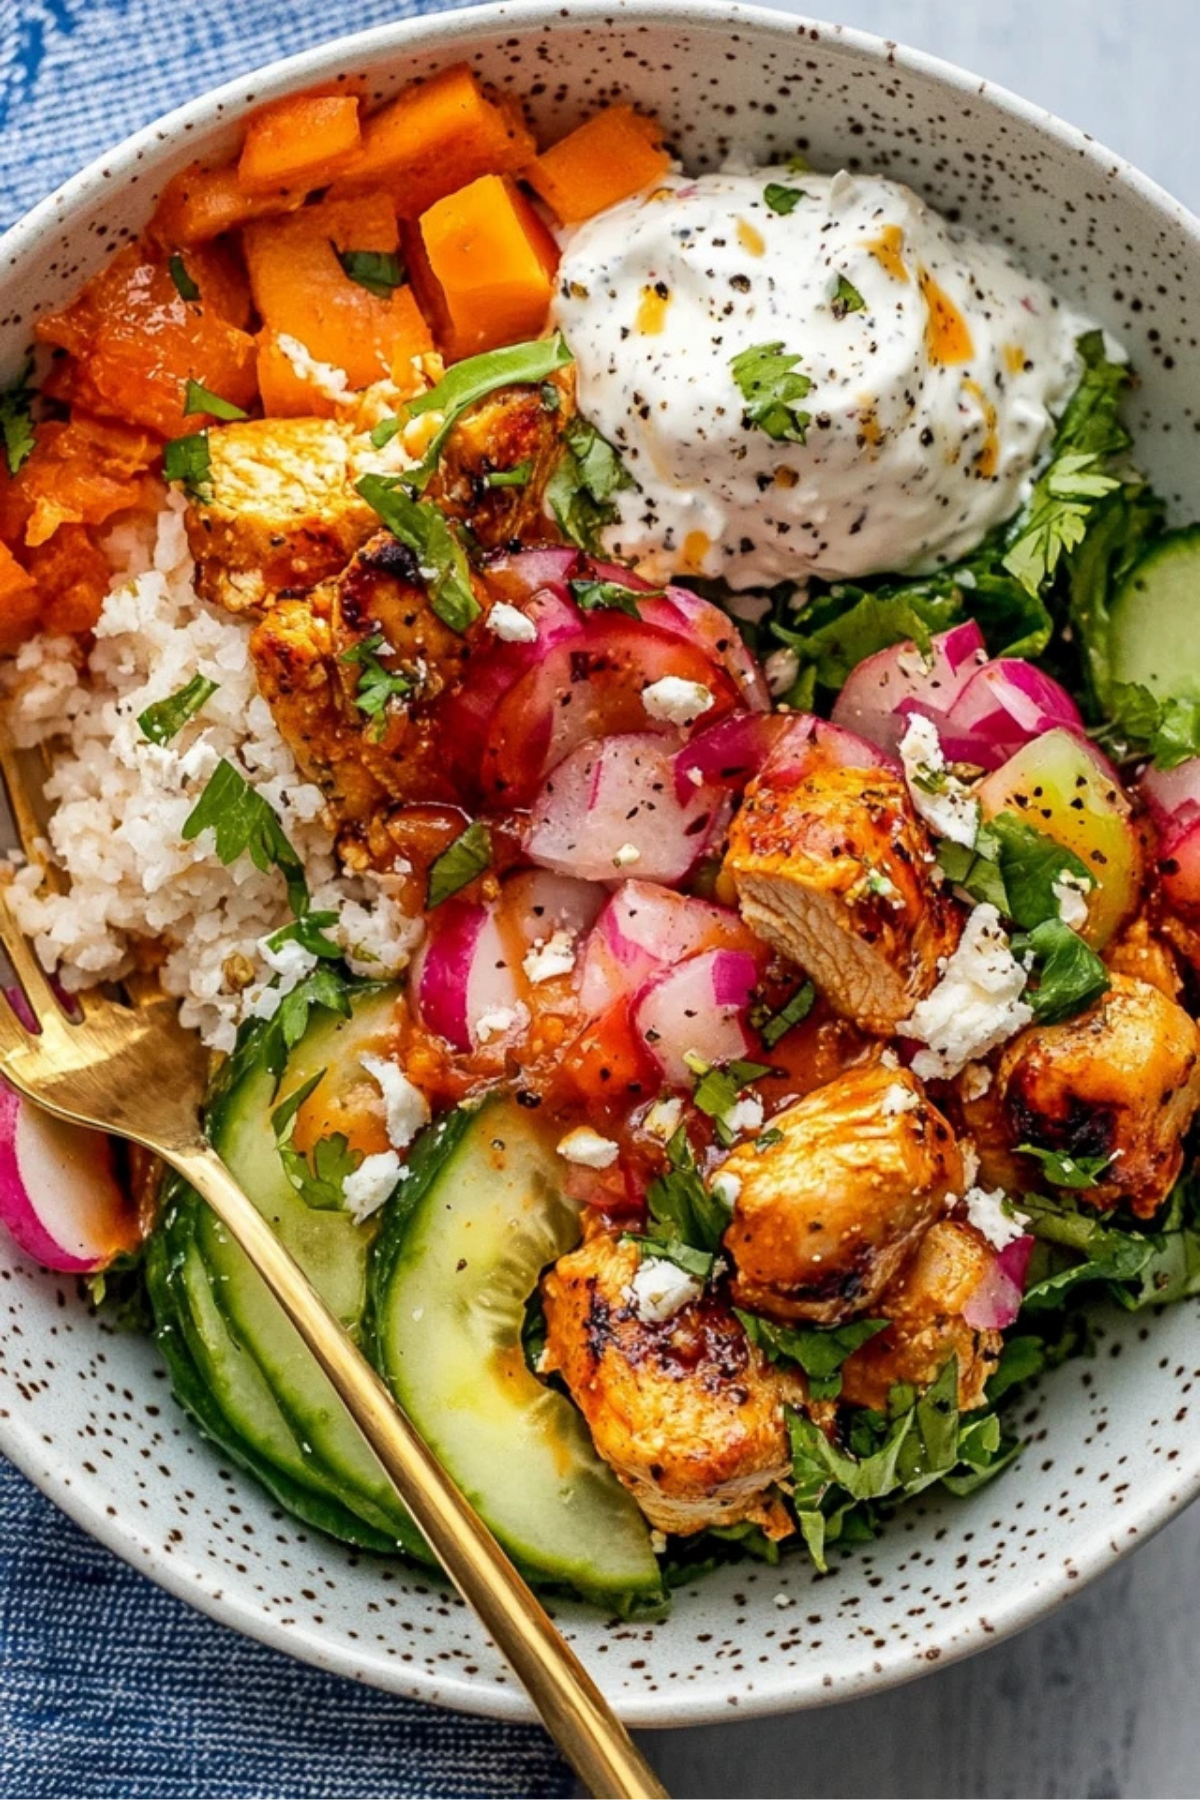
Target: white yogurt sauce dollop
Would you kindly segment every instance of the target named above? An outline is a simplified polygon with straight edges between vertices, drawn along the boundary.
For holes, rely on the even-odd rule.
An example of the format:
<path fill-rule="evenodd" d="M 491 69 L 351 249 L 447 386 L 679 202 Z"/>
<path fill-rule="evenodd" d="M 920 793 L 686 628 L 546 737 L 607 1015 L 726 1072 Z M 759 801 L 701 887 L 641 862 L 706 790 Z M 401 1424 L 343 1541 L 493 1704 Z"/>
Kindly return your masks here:
<path fill-rule="evenodd" d="M 885 570 L 930 569 L 959 558 L 1019 506 L 1079 371 L 1074 339 L 1089 325 L 1001 250 L 953 228 L 905 186 L 879 177 L 774 170 L 668 176 L 657 189 L 598 214 L 566 240 L 554 313 L 576 357 L 581 410 L 615 446 L 639 488 L 619 495 L 620 521 L 606 532 L 606 546 L 658 581 L 679 573 L 723 577 L 735 590 L 810 576 L 851 578 Z M 778 441 L 748 421 L 730 363 L 741 351 L 779 343 L 813 385 L 798 407 L 811 415 L 804 444 Z M 769 182 L 802 194 L 789 212 L 774 211 L 764 196 Z M 839 276 L 862 307 L 838 304 Z"/>

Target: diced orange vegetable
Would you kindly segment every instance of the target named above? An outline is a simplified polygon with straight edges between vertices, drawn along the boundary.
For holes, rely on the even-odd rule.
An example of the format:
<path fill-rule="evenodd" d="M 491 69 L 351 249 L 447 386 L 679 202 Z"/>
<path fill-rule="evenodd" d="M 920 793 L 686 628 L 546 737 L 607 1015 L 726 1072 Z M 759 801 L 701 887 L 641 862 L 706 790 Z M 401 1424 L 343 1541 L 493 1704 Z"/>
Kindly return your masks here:
<path fill-rule="evenodd" d="M 194 304 L 242 330 L 249 328 L 252 308 L 249 283 L 240 253 L 229 240 L 215 240 L 189 249 L 181 254 L 184 270 L 199 290 L 199 298 Z"/>
<path fill-rule="evenodd" d="M 304 417 L 335 418 L 345 409 L 316 382 L 299 371 L 274 332 L 265 328 L 258 336 L 257 363 L 258 380 L 264 415 L 271 417 Z"/>
<path fill-rule="evenodd" d="M 412 86 L 363 122 L 363 145 L 334 191 L 386 185 L 401 217 L 413 219 L 438 200 L 485 174 L 516 172 L 537 154 L 534 140 L 516 105 L 487 98 L 467 64 L 458 64 L 439 73 L 426 82 Z"/>
<path fill-rule="evenodd" d="M 265 193 L 250 194 L 241 185 L 234 164 L 208 171 L 196 162 L 172 178 L 165 187 L 146 233 L 153 241 L 170 250 L 197 245 L 257 218 L 293 211 L 303 203 L 307 190 L 280 187 Z"/>
<path fill-rule="evenodd" d="M 17 561 L 9 549 L 0 544 L 0 650 L 7 652 L 15 648 L 40 628 L 40 599 L 34 579 Z"/>
<path fill-rule="evenodd" d="M 69 423 L 49 421 L 38 424 L 34 450 L 13 479 L 0 482 L 0 538 L 13 547 L 42 545 L 67 523 L 100 524 L 116 513 L 145 501 L 147 471 L 157 458 L 161 447 L 159 438 L 117 422 L 76 414 Z"/>
<path fill-rule="evenodd" d="M 521 173 L 564 224 L 581 222 L 661 179 L 669 164 L 660 126 L 623 103 L 606 108 L 548 149 Z"/>
<path fill-rule="evenodd" d="M 185 303 L 176 289 L 165 258 L 137 242 L 122 249 L 65 311 L 38 319 L 34 333 L 40 340 L 64 347 L 85 363 L 87 389 L 97 410 L 171 436 L 181 433 L 186 382 L 191 377 L 243 409 L 252 403 L 256 393 L 254 340 L 202 305 Z"/>
<path fill-rule="evenodd" d="M 440 293 L 440 306 L 434 299 L 426 310 L 433 319 L 444 316 L 446 337 L 441 347 L 454 360 L 535 336 L 544 328 L 557 262 L 557 250 L 552 236 L 511 180 L 489 174 L 437 203 L 421 216 L 420 231 L 429 272 Z"/>
<path fill-rule="evenodd" d="M 325 187 L 350 163 L 361 142 L 358 96 L 330 96 L 298 95 L 283 99 L 264 108 L 249 122 L 237 171 L 238 184 L 249 194 L 265 194 L 281 187 Z"/>
<path fill-rule="evenodd" d="M 36 583 L 39 602 L 40 628 L 56 634 L 79 635 L 95 627 L 111 581 L 111 569 L 106 557 L 93 542 L 84 526 L 77 524 L 64 525 L 49 542 L 28 552 L 28 568 Z"/>
<path fill-rule="evenodd" d="M 403 392 L 414 392 L 419 384 L 413 368 L 413 359 L 428 354 L 435 346 L 430 326 L 419 305 L 412 286 L 397 290 L 396 296 L 397 334 L 393 344 L 391 374 L 395 384 Z"/>
<path fill-rule="evenodd" d="M 276 335 L 285 334 L 298 340 L 314 358 L 344 371 L 351 388 L 367 387 L 390 373 L 394 344 L 401 331 L 408 328 L 408 303 L 400 298 L 402 288 L 383 299 L 346 275 L 338 251 L 398 252 L 399 231 L 392 203 L 386 195 L 377 193 L 318 203 L 293 217 L 250 225 L 243 236 L 254 301 L 266 327 Z"/>

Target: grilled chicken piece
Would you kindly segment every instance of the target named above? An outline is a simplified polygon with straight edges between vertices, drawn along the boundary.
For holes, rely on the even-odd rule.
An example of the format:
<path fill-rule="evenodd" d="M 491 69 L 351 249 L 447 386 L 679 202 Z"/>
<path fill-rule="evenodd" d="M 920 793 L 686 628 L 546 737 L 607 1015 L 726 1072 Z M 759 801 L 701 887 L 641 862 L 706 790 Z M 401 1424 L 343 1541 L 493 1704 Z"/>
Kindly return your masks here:
<path fill-rule="evenodd" d="M 964 1192 L 964 1164 L 952 1127 L 928 1099 L 918 1079 L 907 1071 L 876 1066 L 852 1069 L 769 1120 L 784 1137 L 760 1150 L 750 1141 L 736 1148 L 720 1168 L 724 1184 L 737 1183 L 734 1213 L 723 1243 L 736 1264 L 735 1299 L 744 1308 L 781 1319 L 834 1325 L 871 1309 L 951 1195 Z"/>
<path fill-rule="evenodd" d="M 985 1384 L 997 1362 L 1003 1341 L 1001 1332 L 971 1327 L 961 1313 L 994 1266 L 994 1253 L 979 1232 L 964 1222 L 943 1218 L 928 1228 L 914 1255 L 884 1291 L 874 1311 L 892 1322 L 888 1328 L 849 1355 L 842 1369 L 842 1399 L 849 1403 L 885 1410 L 890 1387 L 905 1382 L 923 1390 L 935 1380 L 952 1354 L 957 1355 L 959 1408 L 967 1411 L 983 1404 Z"/>
<path fill-rule="evenodd" d="M 303 593 L 343 569 L 349 557 L 378 526 L 378 519 L 353 488 L 353 433 L 348 426 L 329 420 L 270 418 L 212 427 L 208 434 L 211 499 L 190 501 L 185 518 L 189 546 L 196 561 L 196 585 L 201 597 L 235 613 L 268 607 L 281 595 Z"/>
<path fill-rule="evenodd" d="M 801 1400 L 798 1381 L 771 1366 L 747 1337 L 729 1307 L 710 1292 L 657 1323 L 640 1317 L 631 1285 L 641 1263 L 638 1247 L 602 1233 L 558 1261 L 542 1282 L 547 1329 L 544 1369 L 559 1371 L 587 1421 L 598 1453 L 609 1463 L 654 1526 L 681 1535 L 751 1519 L 775 1537 L 790 1529 L 781 1502 L 768 1491 L 791 1471 L 784 1403 Z"/>
<path fill-rule="evenodd" d="M 1058 1025 L 1029 1027 L 1005 1047 L 997 1066 L 995 1090 L 1011 1150 L 1023 1142 L 1080 1156 L 1108 1156 L 1112 1165 L 1097 1185 L 1076 1194 L 1079 1203 L 1104 1212 L 1124 1202 L 1139 1217 L 1150 1217 L 1164 1201 L 1182 1169 L 1184 1137 L 1200 1104 L 1200 1030 L 1183 1008 L 1147 982 L 1115 972 L 1108 992 L 1092 1008 Z M 1031 1160 L 1025 1180 L 1011 1185 L 1037 1187 L 1040 1171 Z M 981 1180 L 990 1185 L 998 1176 L 984 1157 Z"/>
<path fill-rule="evenodd" d="M 1149 983 L 1171 1000 L 1178 1000 L 1183 990 L 1183 983 L 1175 953 L 1170 944 L 1152 930 L 1145 915 L 1139 915 L 1108 945 L 1103 958 L 1110 971 Z"/>
<path fill-rule="evenodd" d="M 796 777 L 767 765 L 751 784 L 731 828 L 725 870 L 735 884 L 742 917 L 755 932 L 801 966 L 838 1011 L 866 1030 L 889 1036 L 936 983 L 939 960 L 953 951 L 959 930 L 955 909 L 929 879 L 934 852 L 900 778 L 886 770 L 837 767 L 821 758 Z"/>
<path fill-rule="evenodd" d="M 495 391 L 462 416 L 447 439 L 438 470 L 427 491 L 449 513 L 468 523 L 477 541 L 485 548 L 499 548 L 526 535 L 545 536 L 542 515 L 544 488 L 559 458 L 564 427 L 574 413 L 574 369 L 572 364 L 539 386 L 516 386 Z M 491 487 L 488 477 L 499 472 L 527 470 L 523 485 Z M 543 394 L 551 388 L 558 398 L 557 406 L 548 410 Z"/>

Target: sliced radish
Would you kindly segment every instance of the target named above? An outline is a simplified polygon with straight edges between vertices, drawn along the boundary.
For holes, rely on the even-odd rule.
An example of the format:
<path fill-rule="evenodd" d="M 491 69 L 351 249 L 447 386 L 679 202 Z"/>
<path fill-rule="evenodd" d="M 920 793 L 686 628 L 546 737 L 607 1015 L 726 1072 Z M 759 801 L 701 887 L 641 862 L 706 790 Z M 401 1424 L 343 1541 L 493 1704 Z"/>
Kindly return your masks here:
<path fill-rule="evenodd" d="M 889 752 L 841 727 L 808 714 L 798 714 L 791 718 L 788 729 L 779 737 L 764 766 L 763 773 L 774 784 L 801 779 L 820 759 L 839 767 L 860 768 L 882 768 L 899 772 L 900 765 Z"/>
<path fill-rule="evenodd" d="M 1189 759 L 1171 770 L 1160 770 L 1150 766 L 1141 775 L 1138 786 L 1146 802 L 1159 836 L 1161 850 L 1166 852 L 1200 820 L 1200 757 Z"/>
<path fill-rule="evenodd" d="M 737 712 L 699 731 L 675 758 L 676 796 L 683 802 L 694 788 L 706 785 L 723 787 L 736 792 L 760 769 L 781 739 L 793 726 L 794 721 L 787 715 Z"/>
<path fill-rule="evenodd" d="M 1030 741 L 1055 728 L 1064 728 L 1081 737 L 1086 734 L 1082 716 L 1067 691 L 1032 663 L 1019 658 L 1006 658 L 988 663 L 975 672 L 942 718 L 935 718 L 945 756 L 951 761 L 970 763 L 989 770 L 997 768 Z M 900 710 L 906 713 L 925 710 L 917 703 L 904 702 Z"/>
<path fill-rule="evenodd" d="M 1163 895 L 1170 906 L 1188 912 L 1200 909 L 1200 819 L 1172 837 L 1169 847 L 1162 847 L 1158 866 Z"/>
<path fill-rule="evenodd" d="M 973 620 L 932 637 L 928 660 L 912 641 L 889 647 L 863 660 L 851 671 L 832 710 L 833 721 L 886 750 L 896 752 L 905 731 L 904 702 L 912 703 L 908 709 L 945 715 L 973 675 L 987 659 L 982 632 Z"/>
<path fill-rule="evenodd" d="M 588 933 L 609 896 L 607 890 L 599 884 L 540 869 L 522 870 L 506 879 L 501 896 L 501 907 L 527 947 L 545 941 L 558 932 L 567 932 L 574 940 L 582 940 Z"/>
<path fill-rule="evenodd" d="M 708 789 L 699 789 L 682 805 L 676 798 L 671 749 L 662 738 L 650 733 L 632 733 L 581 744 L 548 776 L 533 805 L 524 847 L 531 860 L 545 868 L 591 880 L 615 880 L 628 870 L 642 880 L 676 882 L 686 876 L 702 855 L 720 822 L 722 797 Z"/>
<path fill-rule="evenodd" d="M 651 979 L 634 1005 L 633 1018 L 637 1030 L 669 1083 L 685 1086 L 693 1079 L 686 1058 L 695 1054 L 712 1064 L 744 1057 L 755 1045 L 747 1023 L 748 1006 L 759 974 L 755 958 L 741 951 L 713 950 L 698 954 Z"/>
<path fill-rule="evenodd" d="M 582 1010 L 589 1019 L 599 1015 L 620 998 L 640 990 L 650 974 L 679 963 L 701 950 L 722 948 L 747 952 L 765 962 L 768 952 L 731 909 L 651 883 L 631 879 L 615 890 L 588 937 L 581 965 L 579 996 Z"/>
<path fill-rule="evenodd" d="M 463 1053 L 472 1048 L 468 1009 L 468 985 L 481 935 L 488 918 L 487 907 L 449 899 L 432 915 L 428 932 L 414 959 L 412 990 L 423 1025 Z"/>
<path fill-rule="evenodd" d="M 770 692 L 761 669 L 747 648 L 735 622 L 718 607 L 686 589 L 671 586 L 662 597 L 641 603 L 639 609 L 644 620 L 676 635 L 700 642 L 731 676 L 738 690 L 741 704 L 754 712 L 769 713 L 771 706 Z"/>
<path fill-rule="evenodd" d="M 519 602 L 547 589 L 557 589 L 564 598 L 566 582 L 585 560 L 577 549 L 561 546 L 543 546 L 488 558 L 484 565 L 484 573 L 489 585 L 511 602 Z"/>
<path fill-rule="evenodd" d="M 1025 1234 L 1012 1241 L 994 1256 L 989 1270 L 962 1308 L 962 1318 L 972 1328 L 982 1330 L 1004 1330 L 1015 1322 L 1020 1310 L 1028 1267 L 1035 1241 L 1032 1235 Z"/>
<path fill-rule="evenodd" d="M 69 1273 L 89 1273 L 105 1268 L 118 1255 L 136 1248 L 139 1238 L 135 1206 L 117 1182 L 110 1142 L 106 1136 L 60 1121 L 32 1104 L 0 1082 L 0 1219 L 20 1248 L 48 1269 Z"/>

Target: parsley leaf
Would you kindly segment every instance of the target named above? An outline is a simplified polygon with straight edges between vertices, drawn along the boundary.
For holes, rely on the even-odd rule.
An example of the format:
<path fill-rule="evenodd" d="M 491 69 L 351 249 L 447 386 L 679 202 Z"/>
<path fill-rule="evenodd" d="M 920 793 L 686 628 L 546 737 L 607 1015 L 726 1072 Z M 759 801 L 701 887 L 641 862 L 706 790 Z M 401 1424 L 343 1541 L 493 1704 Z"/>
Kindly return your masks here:
<path fill-rule="evenodd" d="M 413 552 L 428 589 L 430 605 L 437 616 L 453 631 L 464 633 L 482 610 L 474 594 L 466 553 L 453 523 L 432 503 L 417 501 L 406 489 L 401 478 L 369 474 L 358 479 L 356 490 L 396 537 Z"/>
<path fill-rule="evenodd" d="M 735 1309 L 736 1315 L 749 1337 L 772 1363 L 789 1360 L 798 1364 L 807 1374 L 810 1398 L 821 1400 L 837 1398 L 841 1391 L 843 1362 L 861 1345 L 888 1327 L 888 1319 L 860 1319 L 835 1327 L 790 1327 Z"/>
<path fill-rule="evenodd" d="M 269 803 L 247 783 L 228 760 L 221 759 L 184 824 L 181 835 L 186 842 L 196 839 L 205 828 L 213 830 L 217 857 L 226 866 L 248 853 L 255 867 L 264 872 L 277 867 L 286 879 L 289 903 L 297 915 L 308 909 L 308 891 L 302 864 Z"/>
<path fill-rule="evenodd" d="M 616 451 L 590 422 L 577 415 L 565 424 L 563 451 L 546 487 L 546 501 L 563 537 L 576 546 L 592 553 L 599 551 L 598 532 L 616 521 L 620 514 L 612 496 L 637 487 Z"/>
<path fill-rule="evenodd" d="M 840 585 L 804 609 L 795 625 L 772 624 L 773 636 L 797 652 L 801 673 L 796 689 L 785 697 L 788 704 L 809 711 L 815 685 L 838 691 L 857 664 L 880 649 L 910 641 L 925 653 L 933 634 L 944 629 L 961 615 L 962 605 L 958 595 L 928 599 L 900 592 L 886 595 Z"/>
<path fill-rule="evenodd" d="M 857 288 L 852 285 L 844 275 L 839 273 L 834 293 L 830 302 L 831 310 L 835 319 L 842 320 L 850 313 L 866 310 L 866 302 Z"/>
<path fill-rule="evenodd" d="M 731 1147 L 737 1135 L 730 1121 L 740 1096 L 750 1084 L 771 1072 L 768 1066 L 749 1061 L 735 1060 L 723 1066 L 711 1065 L 701 1058 L 689 1054 L 684 1058 L 697 1080 L 692 1099 L 697 1108 L 713 1120 L 718 1138 L 725 1147 Z"/>
<path fill-rule="evenodd" d="M 678 1241 L 695 1249 L 715 1254 L 730 1220 L 730 1209 L 720 1197 L 707 1190 L 697 1169 L 685 1127 L 681 1124 L 667 1144 L 668 1170 L 654 1179 L 647 1193 L 647 1202 L 653 1223 L 649 1234 L 654 1240 L 664 1242 Z"/>
<path fill-rule="evenodd" d="M 145 738 L 158 745 L 165 745 L 173 739 L 188 720 L 197 714 L 219 687 L 218 683 L 198 673 L 184 687 L 162 700 L 151 705 L 138 715 L 138 724 Z"/>
<path fill-rule="evenodd" d="M 560 332 L 550 338 L 535 340 L 476 355 L 454 364 L 434 387 L 408 401 L 397 425 L 436 410 L 444 418 L 417 466 L 404 472 L 403 481 L 417 492 L 422 491 L 436 471 L 444 446 L 463 413 L 493 392 L 505 386 L 541 383 L 547 376 L 573 362 L 573 356 Z"/>
<path fill-rule="evenodd" d="M 1079 935 L 1059 919 L 1051 918 L 1012 940 L 1013 952 L 1020 958 L 1031 949 L 1035 958 L 1036 985 L 1027 985 L 1022 997 L 1031 1007 L 1038 1022 L 1045 1024 L 1056 1023 L 1090 1006 L 1109 989 L 1109 976 L 1104 964 Z"/>
<path fill-rule="evenodd" d="M 188 271 L 182 255 L 176 251 L 169 259 L 168 267 L 171 278 L 178 294 L 186 302 L 194 302 L 200 299 L 200 289 Z"/>
<path fill-rule="evenodd" d="M 358 666 L 360 670 L 354 703 L 368 718 L 374 721 L 372 735 L 376 742 L 381 740 L 387 729 L 387 716 L 392 700 L 404 700 L 413 692 L 416 684 L 413 677 L 401 671 L 389 670 L 379 659 L 378 653 L 387 643 L 382 631 L 376 631 L 361 642 L 341 654 L 340 661 L 345 664 Z"/>
<path fill-rule="evenodd" d="M 225 399 L 195 380 L 189 379 L 186 384 L 183 411 L 184 416 L 207 414 L 224 421 L 246 420 L 248 415 L 244 409 Z"/>
<path fill-rule="evenodd" d="M 755 1021 L 760 1036 L 768 1049 L 773 1049 L 790 1030 L 807 1018 L 813 1007 L 816 997 L 815 988 L 811 981 L 805 981 L 778 1011 L 759 1022 Z"/>
<path fill-rule="evenodd" d="M 1143 684 L 1115 682 L 1111 685 L 1108 703 L 1110 723 L 1094 735 L 1103 740 L 1119 740 L 1123 753 L 1151 757 L 1158 769 L 1169 770 L 1200 754 L 1200 696 L 1178 696 L 1161 701 Z"/>
<path fill-rule="evenodd" d="M 778 214 L 786 216 L 790 214 L 801 200 L 807 197 L 804 190 L 777 183 L 768 183 L 764 189 L 763 198 L 768 208 Z"/>
<path fill-rule="evenodd" d="M 939 861 L 948 878 L 978 901 L 990 903 L 1025 931 L 1060 918 L 1060 896 L 1053 891 L 1066 875 L 1089 892 L 1096 883 L 1080 857 L 1048 835 L 1025 823 L 1012 813 L 1002 813 L 980 827 L 974 846 L 969 849 L 943 841 L 938 850 Z"/>
<path fill-rule="evenodd" d="M 1058 1187 L 1076 1190 L 1085 1190 L 1094 1187 L 1112 1160 L 1111 1156 L 1101 1155 L 1092 1156 L 1088 1155 L 1073 1156 L 1069 1152 L 1046 1149 L 1027 1143 L 1016 1146 L 1018 1153 L 1035 1158 L 1040 1162 L 1047 1180 Z"/>
<path fill-rule="evenodd" d="M 774 440 L 804 444 L 812 415 L 795 405 L 811 391 L 813 384 L 808 376 L 794 371 L 801 357 L 784 352 L 782 340 L 749 348 L 731 359 L 730 368 L 735 382 L 745 401 L 742 425 L 761 429 Z"/>
<path fill-rule="evenodd" d="M 323 963 L 283 997 L 278 1008 L 255 1041 L 257 1052 L 267 1070 L 279 1081 L 285 1071 L 289 1055 L 306 1033 L 312 1012 L 320 1008 L 348 1019 L 352 1016 L 350 985 L 342 973 L 328 963 Z"/>
<path fill-rule="evenodd" d="M 369 250 L 342 250 L 330 239 L 331 245 L 346 276 L 379 300 L 387 300 L 405 278 L 405 268 L 396 252 L 384 252 Z"/>
<path fill-rule="evenodd" d="M 426 905 L 431 910 L 467 886 L 486 870 L 491 861 L 492 847 L 490 832 L 483 821 L 475 820 L 430 865 L 427 884 Z"/>
<path fill-rule="evenodd" d="M 533 459 L 526 459 L 508 469 L 491 471 L 482 476 L 484 487 L 488 489 L 523 488 L 527 486 L 533 473 Z"/>
<path fill-rule="evenodd" d="M 313 1149 L 312 1162 L 292 1145 L 292 1135 L 296 1117 L 300 1109 L 328 1073 L 322 1068 L 272 1111 L 272 1127 L 279 1156 L 288 1180 L 307 1206 L 315 1210 L 331 1211 L 342 1208 L 345 1178 L 354 1171 L 362 1160 L 361 1151 L 350 1151 L 346 1134 L 336 1133 L 317 1142 Z"/>
<path fill-rule="evenodd" d="M 652 590 L 632 589 L 614 580 L 584 579 L 570 579 L 568 586 L 575 603 L 582 611 L 618 610 L 635 619 L 641 619 L 638 602 L 660 596 L 665 591 L 661 589 Z"/>
<path fill-rule="evenodd" d="M 0 433 L 3 439 L 5 461 L 10 476 L 16 475 L 35 447 L 35 436 L 32 418 L 32 407 L 37 391 L 29 384 L 34 367 L 32 359 L 28 359 L 10 383 L 0 391 Z"/>
<path fill-rule="evenodd" d="M 621 1242 L 635 1244 L 643 1256 L 670 1261 L 698 1280 L 708 1281 L 715 1259 L 713 1252 L 698 1250 L 672 1235 L 657 1237 L 623 1232 Z"/>
<path fill-rule="evenodd" d="M 342 955 L 341 947 L 325 933 L 338 924 L 338 914 L 333 911 L 309 911 L 269 936 L 267 941 L 272 951 L 278 951 L 286 942 L 296 942 L 310 954 L 324 960 L 339 961 Z"/>
<path fill-rule="evenodd" d="M 165 444 L 163 454 L 163 475 L 166 482 L 179 482 L 187 496 L 204 504 L 212 500 L 211 467 L 207 430 L 170 440 Z"/>

